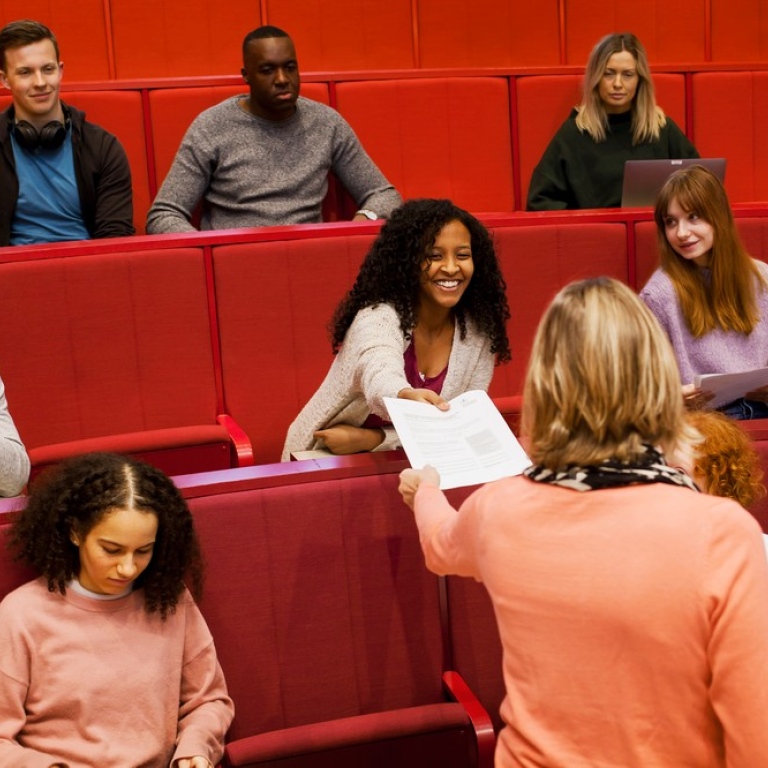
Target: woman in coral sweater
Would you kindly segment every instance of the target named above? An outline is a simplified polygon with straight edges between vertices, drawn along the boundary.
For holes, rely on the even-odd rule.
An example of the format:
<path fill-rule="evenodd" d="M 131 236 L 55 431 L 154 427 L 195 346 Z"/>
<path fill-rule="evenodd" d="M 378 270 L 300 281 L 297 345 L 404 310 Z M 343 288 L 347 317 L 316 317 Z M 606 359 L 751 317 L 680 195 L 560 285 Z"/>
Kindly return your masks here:
<path fill-rule="evenodd" d="M 13 526 L 11 539 L 21 557 L 40 573 L 40 577 L 9 593 L 0 605 L 0 764 L 28 768 L 143 767 L 148 768 L 212 768 L 222 756 L 224 737 L 234 713 L 209 631 L 183 580 L 187 577 L 196 596 L 202 584 L 202 563 L 191 514 L 172 482 L 159 470 L 126 457 L 110 454 L 88 454 L 65 462 L 48 477 L 39 479 L 29 503 Z"/>
<path fill-rule="evenodd" d="M 471 495 L 457 512 L 441 493 L 435 469 L 407 470 L 401 474 L 401 492 L 414 509 L 428 568 L 437 573 L 470 576 L 484 583 L 494 607 L 503 648 L 504 701 L 496 758 L 498 768 L 573 766 L 685 766 L 689 768 L 752 768 L 768 764 L 768 662 L 768 570 L 759 525 L 737 502 L 700 493 L 687 474 L 666 464 L 664 453 L 689 450 L 696 433 L 685 423 L 679 376 L 670 346 L 654 317 L 631 290 L 614 279 L 597 278 L 563 288 L 545 314 L 535 340 L 524 390 L 523 430 L 529 436 L 532 466 L 521 475 L 486 485 Z"/>

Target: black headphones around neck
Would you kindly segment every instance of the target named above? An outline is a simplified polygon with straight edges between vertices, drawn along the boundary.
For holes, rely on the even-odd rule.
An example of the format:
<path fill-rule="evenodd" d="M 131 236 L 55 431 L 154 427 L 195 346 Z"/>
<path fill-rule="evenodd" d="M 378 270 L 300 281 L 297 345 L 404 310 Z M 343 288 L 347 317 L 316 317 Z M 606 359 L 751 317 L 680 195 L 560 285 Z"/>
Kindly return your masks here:
<path fill-rule="evenodd" d="M 22 120 L 13 123 L 14 136 L 21 147 L 30 151 L 40 148 L 48 150 L 56 149 L 63 144 L 70 126 L 70 119 L 65 110 L 65 119 L 64 123 L 54 120 L 45 124 L 39 131 L 28 121 Z"/>

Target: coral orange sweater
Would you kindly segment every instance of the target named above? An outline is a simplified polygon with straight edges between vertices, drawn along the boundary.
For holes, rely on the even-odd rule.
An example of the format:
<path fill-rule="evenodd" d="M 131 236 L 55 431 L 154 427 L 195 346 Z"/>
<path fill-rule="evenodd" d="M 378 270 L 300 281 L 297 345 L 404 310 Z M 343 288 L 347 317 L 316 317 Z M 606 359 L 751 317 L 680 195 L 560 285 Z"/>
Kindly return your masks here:
<path fill-rule="evenodd" d="M 416 494 L 416 518 L 428 566 L 437 573 L 470 576 L 483 582 L 492 599 L 502 642 L 506 696 L 500 709 L 505 726 L 497 745 L 496 768 L 603 767 L 757 768 L 768 765 L 768 568 L 757 521 L 734 502 L 674 486 L 658 484 L 583 492 L 537 483 L 521 476 L 489 484 L 471 495 L 457 513 L 434 485 L 422 483 Z"/>

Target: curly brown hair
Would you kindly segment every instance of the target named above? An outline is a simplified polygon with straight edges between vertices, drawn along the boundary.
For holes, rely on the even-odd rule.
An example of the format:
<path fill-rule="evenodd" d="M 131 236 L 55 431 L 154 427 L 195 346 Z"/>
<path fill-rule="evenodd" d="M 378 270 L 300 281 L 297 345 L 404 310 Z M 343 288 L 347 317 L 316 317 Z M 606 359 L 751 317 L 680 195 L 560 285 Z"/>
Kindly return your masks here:
<path fill-rule="evenodd" d="M 147 613 L 159 612 L 162 618 L 173 612 L 185 587 L 185 576 L 195 599 L 201 596 L 204 571 L 201 553 L 190 510 L 177 488 L 165 474 L 153 466 L 123 455 L 108 453 L 90 453 L 71 458 L 45 472 L 37 479 L 28 502 L 12 527 L 10 545 L 17 550 L 17 558 L 26 562 L 47 579 L 49 590 L 65 594 L 66 584 L 78 575 L 80 568 L 79 550 L 72 541 L 73 532 L 82 540 L 111 511 L 128 507 L 154 514 L 159 522 L 151 561 L 134 583 L 134 588 L 143 588 Z"/>
<path fill-rule="evenodd" d="M 333 351 L 337 353 L 357 313 L 365 307 L 380 304 L 390 304 L 398 314 L 401 328 L 406 338 L 410 338 L 417 321 L 420 282 L 427 254 L 443 227 L 452 221 L 460 221 L 470 232 L 474 272 L 465 292 L 454 311 L 461 339 L 466 337 L 466 317 L 470 317 L 479 332 L 489 338 L 491 352 L 495 354 L 497 364 L 510 361 L 511 355 L 505 324 L 510 316 L 506 295 L 506 286 L 491 237 L 485 226 L 469 213 L 445 199 L 412 199 L 397 208 L 385 224 L 367 254 L 352 288 L 337 308 L 330 325 Z"/>
<path fill-rule="evenodd" d="M 705 439 L 696 447 L 694 472 L 708 494 L 734 499 L 746 508 L 766 495 L 766 488 L 762 482 L 763 474 L 759 456 L 749 437 L 733 419 L 715 411 L 689 411 L 685 418 Z"/>

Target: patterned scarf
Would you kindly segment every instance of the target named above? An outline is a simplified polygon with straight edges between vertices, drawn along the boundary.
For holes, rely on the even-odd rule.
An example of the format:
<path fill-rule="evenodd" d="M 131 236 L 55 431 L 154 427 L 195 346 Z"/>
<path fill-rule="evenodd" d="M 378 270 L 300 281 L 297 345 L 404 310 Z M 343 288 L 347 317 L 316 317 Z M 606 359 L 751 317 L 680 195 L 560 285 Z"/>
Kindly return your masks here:
<path fill-rule="evenodd" d="M 553 484 L 579 491 L 588 491 L 639 484 L 662 483 L 677 485 L 699 492 L 698 488 L 693 481 L 685 472 L 667 465 L 662 454 L 650 445 L 644 445 L 645 453 L 632 464 L 623 463 L 613 458 L 594 466 L 571 466 L 556 472 L 541 466 L 531 466 L 522 473 L 533 481 Z"/>

